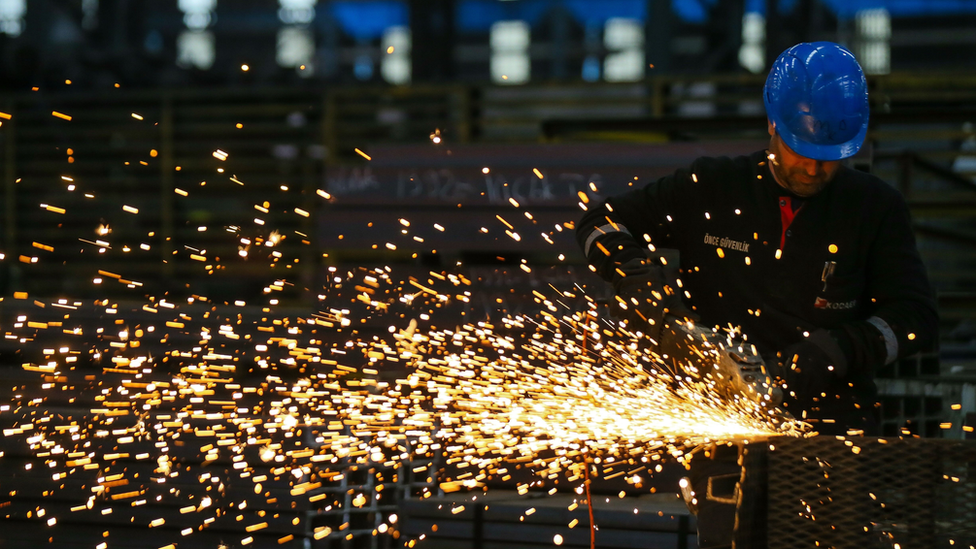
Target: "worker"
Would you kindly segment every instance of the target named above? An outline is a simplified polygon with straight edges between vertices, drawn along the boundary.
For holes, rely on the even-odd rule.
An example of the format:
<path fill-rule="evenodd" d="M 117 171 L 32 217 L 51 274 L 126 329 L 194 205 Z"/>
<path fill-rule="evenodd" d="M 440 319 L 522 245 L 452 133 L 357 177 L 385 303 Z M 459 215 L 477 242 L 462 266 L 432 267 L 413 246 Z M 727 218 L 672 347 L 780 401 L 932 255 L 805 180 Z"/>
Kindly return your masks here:
<path fill-rule="evenodd" d="M 743 157 L 698 158 L 688 167 L 589 209 L 577 226 L 577 237 L 591 267 L 615 288 L 621 311 L 660 326 L 666 313 L 693 318 L 707 326 L 735 326 L 756 346 L 785 391 L 784 409 L 809 423 L 822 434 L 875 434 L 878 430 L 875 372 L 885 365 L 935 346 L 938 319 L 932 290 L 916 246 L 907 205 L 896 190 L 877 177 L 845 166 L 842 161 L 858 153 L 865 139 L 870 116 L 865 74 L 850 51 L 834 42 L 799 43 L 783 52 L 771 67 L 763 92 L 770 138 L 768 149 Z M 732 518 L 727 509 L 712 510 L 706 498 L 698 497 L 701 548 L 730 546 Z M 667 248 L 680 253 L 679 280 L 670 280 L 660 259 Z M 738 477 L 734 462 L 698 468 L 708 476 Z"/>

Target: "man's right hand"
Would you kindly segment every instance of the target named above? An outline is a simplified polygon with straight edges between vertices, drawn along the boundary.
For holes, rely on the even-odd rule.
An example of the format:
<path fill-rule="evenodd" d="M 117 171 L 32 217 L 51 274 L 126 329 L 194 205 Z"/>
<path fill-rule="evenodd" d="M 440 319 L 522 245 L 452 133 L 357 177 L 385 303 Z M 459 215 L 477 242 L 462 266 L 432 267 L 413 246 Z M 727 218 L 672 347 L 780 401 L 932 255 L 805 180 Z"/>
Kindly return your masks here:
<path fill-rule="evenodd" d="M 817 398 L 828 398 L 830 386 L 838 380 L 843 380 L 847 376 L 849 360 L 839 342 L 840 338 L 846 337 L 846 333 L 842 330 L 817 329 L 801 340 L 778 353 L 778 362 L 771 368 L 774 375 L 781 378 L 785 383 L 785 389 L 802 405 L 807 406 Z"/>
<path fill-rule="evenodd" d="M 613 285 L 619 301 L 611 306 L 611 315 L 618 319 L 626 319 L 630 325 L 636 327 L 643 323 L 650 324 L 652 333 L 658 332 L 666 314 L 695 320 L 699 318 L 682 303 L 675 275 L 671 277 L 664 267 L 653 264 L 649 259 L 634 258 L 620 265 L 616 270 Z M 626 309 L 620 306 L 620 302 L 626 305 Z"/>

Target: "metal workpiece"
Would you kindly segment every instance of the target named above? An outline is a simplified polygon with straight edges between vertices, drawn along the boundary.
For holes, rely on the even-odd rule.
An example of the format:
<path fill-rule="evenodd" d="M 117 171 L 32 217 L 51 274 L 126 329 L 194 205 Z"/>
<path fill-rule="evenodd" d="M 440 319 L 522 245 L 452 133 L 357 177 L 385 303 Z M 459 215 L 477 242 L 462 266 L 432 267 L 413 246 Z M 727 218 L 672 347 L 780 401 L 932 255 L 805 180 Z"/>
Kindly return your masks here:
<path fill-rule="evenodd" d="M 868 548 L 917 547 L 967 547 L 976 543 L 976 479 L 972 474 L 976 467 L 976 442 L 942 439 L 816 436 L 807 438 L 777 437 L 745 445 L 740 449 L 739 460 L 743 468 L 737 508 L 736 547 L 765 547 L 779 549 L 802 547 Z"/>

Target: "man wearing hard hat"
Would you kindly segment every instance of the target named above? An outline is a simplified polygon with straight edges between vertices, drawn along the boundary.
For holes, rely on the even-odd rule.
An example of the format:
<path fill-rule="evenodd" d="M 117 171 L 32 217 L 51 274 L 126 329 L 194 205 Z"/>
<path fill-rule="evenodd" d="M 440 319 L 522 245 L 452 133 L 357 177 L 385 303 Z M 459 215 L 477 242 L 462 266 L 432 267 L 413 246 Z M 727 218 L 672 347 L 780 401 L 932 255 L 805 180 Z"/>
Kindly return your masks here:
<path fill-rule="evenodd" d="M 886 364 L 935 346 L 938 320 L 933 293 L 916 246 L 906 203 L 895 189 L 876 177 L 844 166 L 841 161 L 856 154 L 864 143 L 869 117 L 867 84 L 861 68 L 849 50 L 830 42 L 801 43 L 783 52 L 771 67 L 763 92 L 770 138 L 768 150 L 737 158 L 699 158 L 692 165 L 589 210 L 578 225 L 577 236 L 590 264 L 645 318 L 661 322 L 666 312 L 683 314 L 688 305 L 706 326 L 740 326 L 784 383 L 785 409 L 826 435 L 877 431 L 875 371 Z M 733 510 L 711 504 L 698 487 L 700 547 L 726 547 L 731 541 Z M 680 289 L 666 276 L 659 259 L 662 248 L 680 251 Z M 734 461 L 699 468 L 706 480 L 718 470 L 734 471 Z"/>

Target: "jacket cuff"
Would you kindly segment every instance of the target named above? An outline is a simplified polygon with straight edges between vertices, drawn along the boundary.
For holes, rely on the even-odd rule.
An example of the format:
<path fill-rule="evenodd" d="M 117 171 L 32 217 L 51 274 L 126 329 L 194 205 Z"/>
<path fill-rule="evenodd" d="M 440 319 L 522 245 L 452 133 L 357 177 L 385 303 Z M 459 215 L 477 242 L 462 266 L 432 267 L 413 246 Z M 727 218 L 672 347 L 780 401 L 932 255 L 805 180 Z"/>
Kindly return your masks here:
<path fill-rule="evenodd" d="M 873 326 L 880 332 L 884 339 L 886 355 L 885 361 L 885 365 L 891 364 L 897 359 L 899 350 L 899 344 L 896 336 L 893 330 L 885 320 L 876 316 L 868 318 L 866 322 Z"/>
<path fill-rule="evenodd" d="M 583 245 L 584 256 L 585 254 L 588 258 L 597 239 L 602 236 L 614 233 L 620 233 L 632 236 L 632 234 L 626 227 L 621 224 L 613 224 L 607 223 L 605 225 L 593 228 L 587 237 Z"/>

